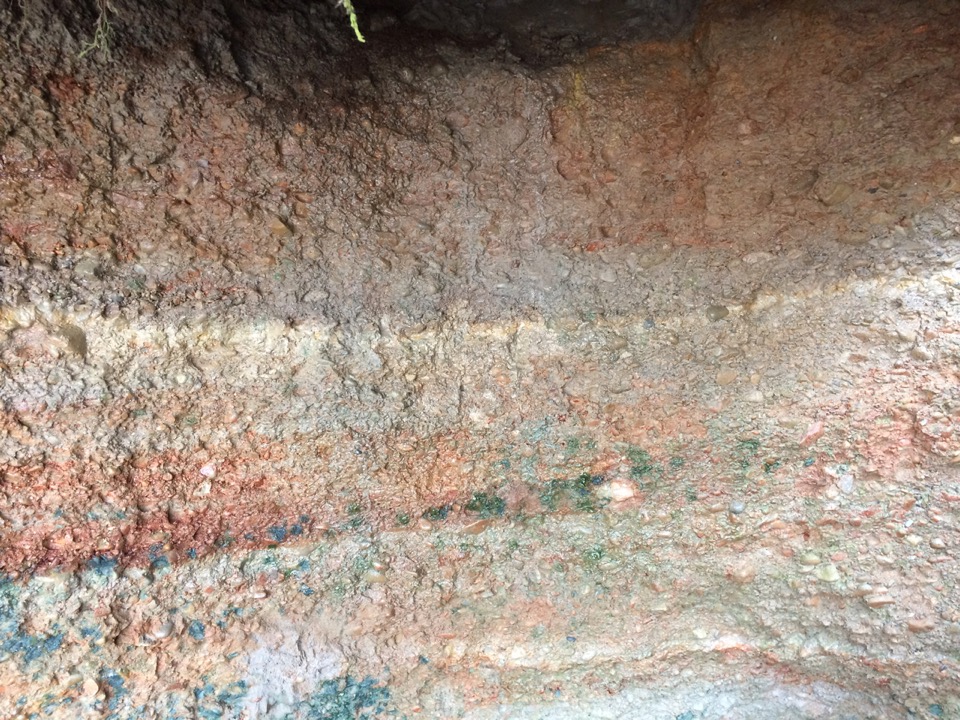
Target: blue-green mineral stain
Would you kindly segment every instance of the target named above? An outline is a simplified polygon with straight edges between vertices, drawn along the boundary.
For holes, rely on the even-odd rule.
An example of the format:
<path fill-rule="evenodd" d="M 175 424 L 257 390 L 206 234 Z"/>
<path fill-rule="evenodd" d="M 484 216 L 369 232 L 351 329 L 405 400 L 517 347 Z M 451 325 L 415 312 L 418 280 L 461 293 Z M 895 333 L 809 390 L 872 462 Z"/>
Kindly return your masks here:
<path fill-rule="evenodd" d="M 199 642 L 205 640 L 205 627 L 204 623 L 196 619 L 194 619 L 188 624 L 187 631 L 191 638 Z"/>
<path fill-rule="evenodd" d="M 271 540 L 280 543 L 287 539 L 288 535 L 288 531 L 285 525 L 275 525 L 268 528 L 267 533 Z"/>
<path fill-rule="evenodd" d="M 171 567 L 168 557 L 163 553 L 163 545 L 160 543 L 156 543 L 149 548 L 148 555 L 151 565 L 151 569 L 156 570 L 160 570 Z"/>
<path fill-rule="evenodd" d="M 359 682 L 350 675 L 341 678 L 324 681 L 318 690 L 307 699 L 299 704 L 297 717 L 302 717 L 308 720 L 373 720 L 386 711 L 390 696 L 389 690 L 369 676 Z"/>
<path fill-rule="evenodd" d="M 200 678 L 206 684 L 192 691 L 197 704 L 195 711 L 195 716 L 204 720 L 224 720 L 242 717 L 242 708 L 243 702 L 248 692 L 247 682 L 242 680 L 230 684 L 220 691 L 207 680 L 207 675 Z"/>
<path fill-rule="evenodd" d="M 24 663 L 31 663 L 60 649 L 63 643 L 64 633 L 59 631 L 58 625 L 54 624 L 46 634 L 32 634 L 24 631 L 20 609 L 20 587 L 5 576 L 0 576 L 0 652 L 12 655 L 20 655 Z"/>
<path fill-rule="evenodd" d="M 97 575 L 104 576 L 108 575 L 115 570 L 117 563 L 117 559 L 106 555 L 95 555 L 88 560 L 86 565 L 88 569 Z"/>
<path fill-rule="evenodd" d="M 101 670 L 100 675 L 101 686 L 108 690 L 108 700 L 107 705 L 109 710 L 113 711 L 117 711 L 123 698 L 128 692 L 125 686 L 125 681 L 118 672 L 110 668 L 104 668 Z M 115 714 L 108 717 L 118 717 Z"/>
<path fill-rule="evenodd" d="M 64 633 L 57 633 L 45 637 L 22 632 L 19 627 L 5 633 L 0 646 L 1 651 L 11 654 L 21 654 L 24 663 L 30 663 L 44 656 L 59 650 L 63 641 Z"/>

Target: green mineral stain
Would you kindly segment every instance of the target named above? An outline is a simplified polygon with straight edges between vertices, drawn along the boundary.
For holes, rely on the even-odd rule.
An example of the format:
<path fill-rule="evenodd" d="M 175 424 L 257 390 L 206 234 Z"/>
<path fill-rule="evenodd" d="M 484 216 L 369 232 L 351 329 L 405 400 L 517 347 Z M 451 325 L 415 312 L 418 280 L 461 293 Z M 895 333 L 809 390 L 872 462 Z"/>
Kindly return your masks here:
<path fill-rule="evenodd" d="M 754 455 L 759 451 L 760 445 L 759 440 L 753 439 L 746 439 L 738 442 L 737 448 L 740 452 Z"/>
<path fill-rule="evenodd" d="M 594 567 L 602 561 L 606 556 L 606 550 L 601 546 L 594 546 L 584 551 L 582 555 L 584 564 L 589 567 Z"/>
<path fill-rule="evenodd" d="M 551 479 L 545 485 L 540 494 L 540 501 L 544 508 L 552 512 L 558 510 L 559 506 L 559 502 L 566 489 L 567 485 L 566 481 L 561 479 Z"/>
<path fill-rule="evenodd" d="M 505 510 L 506 504 L 504 499 L 494 494 L 490 494 L 483 492 L 473 493 L 472 498 L 464 507 L 467 512 L 473 513 L 484 519 L 502 516 Z"/>
<path fill-rule="evenodd" d="M 552 479 L 543 486 L 540 492 L 541 505 L 549 512 L 555 512 L 563 508 L 572 508 L 581 512 L 596 512 L 603 504 L 596 496 L 594 492 L 595 487 L 601 484 L 605 480 L 602 476 L 583 473 L 573 480 L 559 479 Z"/>
<path fill-rule="evenodd" d="M 626 453 L 628 460 L 632 463 L 631 476 L 638 481 L 647 479 L 651 479 L 655 480 L 661 477 L 663 473 L 663 468 L 662 464 L 655 462 L 649 453 L 641 448 L 631 446 Z"/>
<path fill-rule="evenodd" d="M 602 483 L 603 479 L 601 476 L 592 476 L 587 473 L 582 473 L 574 482 L 573 486 L 576 494 L 575 501 L 575 506 L 577 510 L 590 513 L 596 512 L 599 508 L 597 499 L 593 493 L 594 487 Z"/>
<path fill-rule="evenodd" d="M 356 574 L 361 574 L 367 571 L 372 567 L 372 563 L 369 558 L 362 556 L 356 556 L 353 561 L 353 569 Z"/>
<path fill-rule="evenodd" d="M 427 520 L 433 522 L 438 522 L 446 520 L 452 507 L 451 505 L 447 504 L 448 505 L 430 507 L 423 513 L 422 517 Z"/>
<path fill-rule="evenodd" d="M 305 720 L 369 720 L 385 716 L 396 716 L 396 710 L 389 707 L 390 693 L 388 689 L 369 676 L 359 681 L 348 675 L 335 679 L 323 681 L 319 688 L 297 706 L 296 717 L 301 717 Z"/>

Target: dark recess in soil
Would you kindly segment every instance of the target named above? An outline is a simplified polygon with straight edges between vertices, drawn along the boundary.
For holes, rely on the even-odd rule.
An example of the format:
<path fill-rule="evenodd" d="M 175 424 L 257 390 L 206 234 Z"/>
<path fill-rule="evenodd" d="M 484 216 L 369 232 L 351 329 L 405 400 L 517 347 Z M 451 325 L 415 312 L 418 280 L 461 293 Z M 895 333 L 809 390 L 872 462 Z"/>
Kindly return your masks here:
<path fill-rule="evenodd" d="M 532 0 L 370 0 L 355 3 L 362 29 L 370 44 L 384 46 L 399 42 L 425 45 L 448 37 L 468 46 L 502 41 L 519 60 L 540 66 L 564 61 L 570 54 L 596 46 L 620 42 L 676 39 L 691 32 L 700 0 L 561 0 L 555 3 Z M 117 1 L 109 4 L 115 51 L 130 45 L 159 52 L 190 41 L 207 70 L 221 69 L 215 57 L 220 45 L 228 46 L 242 76 L 246 75 L 243 57 L 250 52 L 266 50 L 256 35 L 278 17 L 296 18 L 299 28 L 309 28 L 317 44 L 309 49 L 313 55 L 357 51 L 364 47 L 355 41 L 344 12 L 333 0 L 255 0 L 248 2 L 201 3 L 190 0 L 171 0 L 145 3 Z M 39 31 L 68 32 L 67 46 L 80 46 L 92 38 L 99 11 L 95 2 L 61 0 L 48 3 L 10 3 L 9 17 L 21 32 L 14 37 L 29 42 Z M 295 49 L 295 45 L 282 44 L 270 50 L 284 56 Z M 304 36 L 291 28 L 288 38 Z"/>
<path fill-rule="evenodd" d="M 536 0 L 373 0 L 365 5 L 393 15 L 404 25 L 444 31 L 462 39 L 472 41 L 502 37 L 508 41 L 512 51 L 522 59 L 533 62 L 559 58 L 563 53 L 591 46 L 622 41 L 635 41 L 674 38 L 689 31 L 700 0 L 561 0 L 554 2 L 540 2 Z"/>

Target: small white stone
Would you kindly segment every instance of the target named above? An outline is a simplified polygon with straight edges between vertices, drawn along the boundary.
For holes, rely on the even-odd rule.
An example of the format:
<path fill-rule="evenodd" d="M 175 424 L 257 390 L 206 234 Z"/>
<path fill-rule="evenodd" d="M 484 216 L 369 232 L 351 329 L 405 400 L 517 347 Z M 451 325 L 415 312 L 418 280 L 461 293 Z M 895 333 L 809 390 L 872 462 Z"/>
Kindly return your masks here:
<path fill-rule="evenodd" d="M 826 564 L 818 567 L 815 571 L 815 576 L 821 581 L 829 583 L 837 582 L 840 578 L 840 573 L 834 564 Z"/>
<path fill-rule="evenodd" d="M 607 499 L 613 502 L 622 502 L 635 496 L 636 492 L 636 488 L 634 483 L 624 480 L 616 479 L 599 487 L 596 492 L 597 496 L 603 499 Z"/>
<path fill-rule="evenodd" d="M 846 473 L 840 476 L 838 485 L 840 492 L 844 494 L 850 494 L 854 488 L 854 478 L 852 474 Z"/>
<path fill-rule="evenodd" d="M 756 577 L 757 571 L 755 566 L 748 561 L 743 561 L 728 569 L 728 577 L 736 582 L 740 584 L 751 584 Z"/>
<path fill-rule="evenodd" d="M 174 628 L 174 624 L 172 620 L 168 620 L 160 626 L 157 630 L 152 633 L 153 637 L 157 639 L 164 639 L 170 636 Z"/>
<path fill-rule="evenodd" d="M 97 695 L 99 688 L 97 681 L 92 678 L 87 678 L 83 681 L 82 688 L 82 693 L 84 697 L 92 698 Z"/>
<path fill-rule="evenodd" d="M 372 584 L 381 584 L 386 582 L 386 577 L 384 573 L 376 570 L 371 569 L 367 571 L 364 575 L 364 579 L 368 582 Z"/>

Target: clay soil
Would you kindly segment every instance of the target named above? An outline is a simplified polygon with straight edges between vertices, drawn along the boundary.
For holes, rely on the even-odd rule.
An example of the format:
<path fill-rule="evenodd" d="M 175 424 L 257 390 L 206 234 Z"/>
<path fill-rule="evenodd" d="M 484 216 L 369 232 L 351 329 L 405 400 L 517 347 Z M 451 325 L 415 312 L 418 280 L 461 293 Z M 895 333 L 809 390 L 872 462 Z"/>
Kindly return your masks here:
<path fill-rule="evenodd" d="M 524 54 L 509 42 L 464 42 L 371 13 L 364 46 L 355 41 L 334 3 L 115 3 L 112 54 L 82 53 L 97 14 L 70 2 L 4 4 L 0 17 L 0 718 L 571 718 L 731 719 L 750 718 L 960 718 L 960 6 L 955 2 L 706 2 L 690 30 L 671 40 L 601 44 Z"/>

